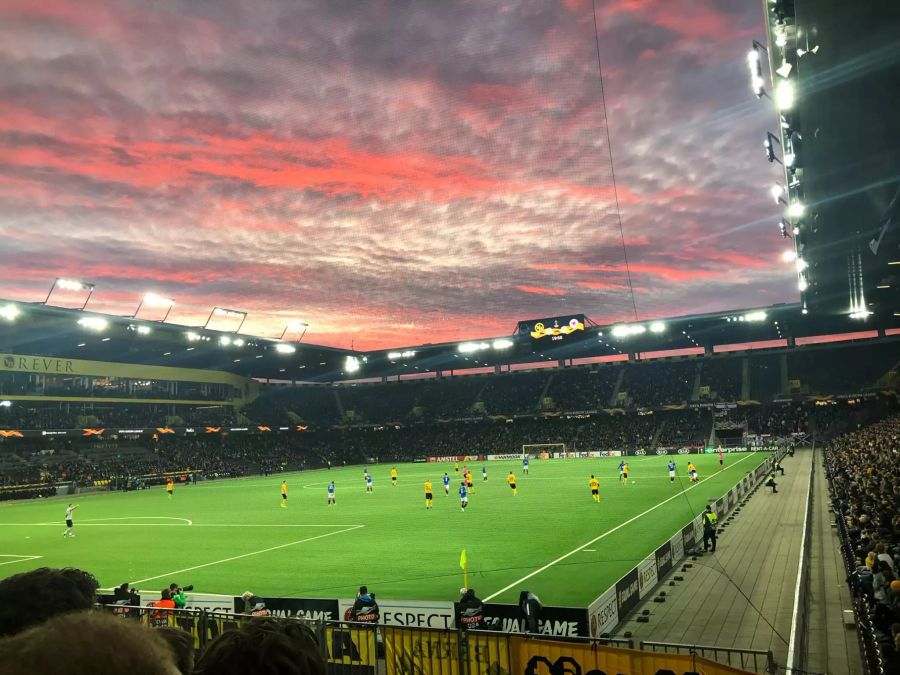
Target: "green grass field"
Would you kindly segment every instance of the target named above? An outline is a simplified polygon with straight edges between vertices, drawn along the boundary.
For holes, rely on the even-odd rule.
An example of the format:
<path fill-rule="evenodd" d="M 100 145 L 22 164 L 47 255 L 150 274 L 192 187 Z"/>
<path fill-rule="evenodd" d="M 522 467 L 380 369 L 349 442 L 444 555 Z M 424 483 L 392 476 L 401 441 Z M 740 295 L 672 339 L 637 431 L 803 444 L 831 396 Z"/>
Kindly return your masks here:
<path fill-rule="evenodd" d="M 383 598 L 454 600 L 463 581 L 459 563 L 461 549 L 467 549 L 470 583 L 484 600 L 497 593 L 496 602 L 515 602 L 522 587 L 537 593 L 546 604 L 584 606 L 673 534 L 712 499 L 720 496 L 767 457 L 762 452 L 727 455 L 725 472 L 719 472 L 716 455 L 694 456 L 702 482 L 691 486 L 684 475 L 688 457 L 677 456 L 679 479 L 670 484 L 666 471 L 667 457 L 632 457 L 629 462 L 634 483 L 623 487 L 617 479 L 618 458 L 532 461 L 529 477 L 522 476 L 521 462 L 488 462 L 489 481 L 481 481 L 481 464 L 472 465 L 476 486 L 466 513 L 461 512 L 452 464 L 398 464 L 399 485 L 391 487 L 388 465 L 372 466 L 375 493 L 365 494 L 362 466 L 178 486 L 170 500 L 162 487 L 133 493 L 97 494 L 0 505 L 0 577 L 40 566 L 74 566 L 93 572 L 105 588 L 130 580 L 143 589 L 161 588 L 172 582 L 195 585 L 197 592 L 239 594 L 248 588 L 263 596 L 352 597 L 363 582 Z M 75 513 L 76 538 L 63 538 L 65 504 L 71 499 L 81 506 Z M 601 478 L 601 503 L 593 503 L 587 483 L 591 472 Z M 434 509 L 425 510 L 423 483 L 427 477 L 435 483 Z M 504 479 L 510 468 L 519 476 L 519 493 L 514 498 Z M 289 486 L 289 508 L 280 508 L 280 482 L 285 476 Z M 335 480 L 337 505 L 327 507 L 326 484 Z M 452 476 L 451 495 L 445 497 L 440 478 L 446 470 Z"/>

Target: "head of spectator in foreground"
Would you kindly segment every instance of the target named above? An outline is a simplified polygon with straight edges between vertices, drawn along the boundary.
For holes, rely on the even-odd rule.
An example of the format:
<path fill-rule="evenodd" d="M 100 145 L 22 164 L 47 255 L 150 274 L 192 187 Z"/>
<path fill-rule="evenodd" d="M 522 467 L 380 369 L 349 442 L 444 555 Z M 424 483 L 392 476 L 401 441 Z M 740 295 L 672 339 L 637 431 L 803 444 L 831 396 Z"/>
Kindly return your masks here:
<path fill-rule="evenodd" d="M 95 595 L 99 584 L 92 574 L 73 568 L 60 569 L 43 567 L 6 578 L 0 582 L 0 636 L 13 635 L 58 615 L 91 608 L 95 602 Z"/>
<path fill-rule="evenodd" d="M 82 611 L 58 616 L 11 637 L 0 639 L 0 661 L 4 675 L 32 675 L 36 673 L 53 673 L 57 675 L 94 675 L 101 673 L 108 675 L 179 675 L 174 654 L 158 632 L 133 621 L 126 621 L 109 614 L 92 611 Z"/>
<path fill-rule="evenodd" d="M 155 633 L 161 637 L 172 651 L 177 669 L 183 675 L 189 675 L 193 672 L 195 653 L 193 636 L 184 630 L 177 628 L 166 626 L 160 628 L 154 629 Z"/>
<path fill-rule="evenodd" d="M 194 675 L 243 675 L 250 672 L 259 675 L 326 675 L 326 665 L 315 636 L 310 628 L 300 622 L 289 620 L 279 620 L 269 617 L 260 617 L 249 621 L 236 630 L 224 632 L 208 645 L 195 666 Z"/>

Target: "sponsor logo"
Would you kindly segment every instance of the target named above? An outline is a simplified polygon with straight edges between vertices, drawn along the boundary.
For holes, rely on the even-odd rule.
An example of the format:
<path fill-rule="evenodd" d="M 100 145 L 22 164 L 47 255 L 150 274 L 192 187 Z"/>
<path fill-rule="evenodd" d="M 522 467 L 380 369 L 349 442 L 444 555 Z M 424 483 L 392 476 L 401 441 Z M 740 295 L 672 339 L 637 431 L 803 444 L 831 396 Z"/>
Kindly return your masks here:
<path fill-rule="evenodd" d="M 690 454 L 690 449 L 686 448 L 682 448 L 677 451 L 679 453 L 677 454 L 683 455 Z"/>
<path fill-rule="evenodd" d="M 634 453 L 635 455 L 640 456 L 646 455 L 646 451 L 641 449 L 634 451 Z"/>
<path fill-rule="evenodd" d="M 639 593 L 639 580 L 636 578 L 617 592 L 618 603 L 619 607 L 627 606 L 633 598 L 635 596 Z"/>
<path fill-rule="evenodd" d="M 46 436 L 65 435 L 67 432 L 63 430 L 59 430 L 61 431 L 41 431 L 41 436 Z"/>
<path fill-rule="evenodd" d="M 5 356 L 3 360 L 3 366 L 8 369 L 35 372 L 58 373 L 74 373 L 72 360 L 52 358 L 13 356 Z"/>
<path fill-rule="evenodd" d="M 656 455 L 668 455 L 668 450 L 662 449 L 658 449 L 654 452 L 656 452 Z"/>

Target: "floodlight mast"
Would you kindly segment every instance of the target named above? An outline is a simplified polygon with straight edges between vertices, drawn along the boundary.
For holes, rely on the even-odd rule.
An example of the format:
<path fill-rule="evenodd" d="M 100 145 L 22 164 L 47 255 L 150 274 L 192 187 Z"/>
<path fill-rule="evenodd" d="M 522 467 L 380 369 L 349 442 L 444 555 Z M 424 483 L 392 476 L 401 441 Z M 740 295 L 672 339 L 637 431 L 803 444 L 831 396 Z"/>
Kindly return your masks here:
<path fill-rule="evenodd" d="M 58 285 L 70 290 L 88 290 L 88 296 L 78 311 L 83 311 L 86 307 L 95 289 L 95 284 L 76 280 L 71 280 L 60 277 L 56 277 L 45 299 L 42 304 L 47 305 L 52 294 Z"/>
<path fill-rule="evenodd" d="M 137 318 L 138 314 L 145 303 L 149 305 L 166 306 L 167 308 L 165 315 L 159 322 L 163 323 L 166 321 L 175 303 L 174 300 L 160 296 L 154 293 L 148 292 L 143 295 L 139 304 L 131 318 Z"/>
<path fill-rule="evenodd" d="M 287 323 L 282 333 L 278 339 L 283 340 L 290 329 L 291 330 L 296 330 L 302 327 L 302 332 L 300 336 L 295 342 L 301 342 L 307 331 L 309 326 L 309 324 L 305 322 L 297 321 L 292 321 Z"/>
<path fill-rule="evenodd" d="M 239 332 L 243 325 L 248 315 L 246 312 L 219 307 L 214 307 L 211 312 L 203 327 L 206 330 L 213 317 L 217 313 L 234 318 L 240 317 L 241 320 L 237 328 L 234 332 L 235 334 Z"/>

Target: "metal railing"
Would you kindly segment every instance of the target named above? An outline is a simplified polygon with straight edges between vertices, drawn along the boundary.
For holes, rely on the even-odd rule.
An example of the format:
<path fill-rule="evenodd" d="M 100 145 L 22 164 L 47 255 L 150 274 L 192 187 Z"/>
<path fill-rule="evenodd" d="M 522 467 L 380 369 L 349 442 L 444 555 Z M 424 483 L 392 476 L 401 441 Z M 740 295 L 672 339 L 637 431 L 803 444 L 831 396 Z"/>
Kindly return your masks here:
<path fill-rule="evenodd" d="M 778 668 L 771 650 L 762 650 L 731 648 L 726 648 L 708 645 L 697 645 L 677 643 L 669 643 L 649 641 L 640 641 L 640 649 L 658 652 L 669 653 L 690 654 L 699 656 L 732 666 L 744 669 L 751 669 L 755 672 L 760 673 L 774 674 L 778 672 Z"/>

